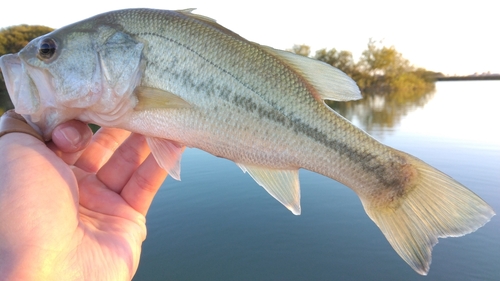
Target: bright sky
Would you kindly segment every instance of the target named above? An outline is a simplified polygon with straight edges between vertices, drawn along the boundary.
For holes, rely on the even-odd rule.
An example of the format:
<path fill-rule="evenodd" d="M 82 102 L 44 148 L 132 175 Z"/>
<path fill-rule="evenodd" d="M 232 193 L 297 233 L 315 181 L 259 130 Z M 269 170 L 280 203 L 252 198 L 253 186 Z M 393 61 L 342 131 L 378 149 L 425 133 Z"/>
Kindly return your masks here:
<path fill-rule="evenodd" d="M 481 0 L 469 1 L 422 0 L 418 1 L 362 0 L 327 1 L 323 0 L 287 1 L 257 0 L 238 1 L 210 0 L 186 0 L 178 1 L 164 0 L 78 1 L 58 0 L 46 1 L 26 0 L 22 1 L 10 1 L 0 14 L 0 27 L 22 24 L 37 24 L 57 28 L 103 12 L 124 8 L 143 7 L 165 9 L 197 8 L 197 13 L 216 19 L 219 23 L 252 41 L 281 49 L 289 49 L 295 44 L 307 44 L 314 50 L 324 48 L 351 51 L 356 59 L 360 56 L 370 38 L 381 40 L 388 46 L 392 45 L 415 65 L 447 74 L 458 74 L 462 75 L 483 72 L 500 73 L 500 40 L 498 36 L 498 28 L 500 24 L 498 1 L 489 1 Z"/>

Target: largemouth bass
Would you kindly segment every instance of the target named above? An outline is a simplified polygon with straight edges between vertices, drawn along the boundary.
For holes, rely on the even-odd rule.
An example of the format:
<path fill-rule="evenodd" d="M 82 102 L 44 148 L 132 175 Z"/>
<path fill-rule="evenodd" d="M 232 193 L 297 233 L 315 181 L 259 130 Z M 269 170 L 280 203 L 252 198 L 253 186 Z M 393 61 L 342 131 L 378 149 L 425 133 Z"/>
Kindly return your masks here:
<path fill-rule="evenodd" d="M 296 215 L 301 213 L 298 170 L 302 168 L 327 176 L 344 184 L 357 193 L 368 215 L 380 229 L 398 254 L 419 274 L 427 274 L 431 261 L 431 252 L 439 237 L 460 236 L 474 231 L 488 222 L 495 213 L 487 203 L 450 177 L 412 156 L 379 143 L 325 105 L 324 100 L 346 101 L 362 98 L 354 81 L 337 69 L 318 61 L 250 42 L 206 17 L 195 14 L 191 10 L 171 11 L 140 9 L 131 9 L 105 13 L 62 28 L 33 40 L 20 53 L 0 57 L 0 65 L 11 97 L 17 111 L 48 139 L 55 126 L 72 118 L 108 127 L 117 127 L 144 135 L 158 163 L 176 179 L 180 179 L 180 160 L 184 147 L 196 147 L 217 156 L 232 160 L 275 198 Z"/>

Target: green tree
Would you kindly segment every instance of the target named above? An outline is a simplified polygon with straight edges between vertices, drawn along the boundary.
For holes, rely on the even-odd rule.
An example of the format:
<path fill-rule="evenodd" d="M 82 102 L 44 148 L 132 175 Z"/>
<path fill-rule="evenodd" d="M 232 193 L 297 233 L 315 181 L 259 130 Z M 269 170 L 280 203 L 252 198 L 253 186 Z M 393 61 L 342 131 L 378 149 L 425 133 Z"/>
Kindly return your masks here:
<path fill-rule="evenodd" d="M 294 45 L 291 50 L 287 50 L 296 54 L 304 56 L 309 57 L 309 56 L 311 52 L 310 47 L 306 45 L 302 44 L 303 45 Z"/>
<path fill-rule="evenodd" d="M 45 26 L 33 25 L 19 25 L 0 29 L 0 55 L 11 53 L 15 53 L 19 52 L 22 48 L 35 38 L 50 32 L 54 29 Z"/>
<path fill-rule="evenodd" d="M 434 80 L 429 71 L 421 68 L 417 69 L 411 65 L 409 61 L 402 56 L 394 47 L 378 46 L 375 41 L 370 39 L 366 50 L 363 52 L 358 64 L 359 69 L 366 74 L 362 86 L 366 93 L 370 93 L 381 94 L 381 93 L 398 95 L 402 98 L 408 98 L 413 95 L 422 95 L 434 89 Z"/>
<path fill-rule="evenodd" d="M 53 29 L 48 27 L 35 25 L 36 26 L 24 25 L 19 25 L 0 29 L 0 56 L 10 53 L 16 53 L 20 51 L 26 44 L 35 38 L 52 31 Z M 13 107 L 12 103 L 8 94 L 5 84 L 3 76 L 0 76 L 0 114 L 4 111 Z"/>
<path fill-rule="evenodd" d="M 358 85 L 364 94 L 393 94 L 399 92 L 402 97 L 407 97 L 414 94 L 420 94 L 434 90 L 434 77 L 433 73 L 424 69 L 417 69 L 411 65 L 409 61 L 402 56 L 394 47 L 379 46 L 374 40 L 370 39 L 367 45 L 367 49 L 363 52 L 358 62 L 355 62 L 351 52 L 347 51 L 339 51 L 334 48 L 329 50 L 323 49 L 317 51 L 314 58 L 329 64 L 341 70 L 356 81 Z M 300 55 L 309 56 L 310 52 L 310 47 L 306 45 L 295 45 L 290 51 Z"/>
<path fill-rule="evenodd" d="M 394 76 L 400 73 L 411 71 L 412 69 L 408 60 L 404 59 L 401 53 L 398 52 L 393 46 L 389 47 L 384 46 L 379 48 L 376 44 L 376 42 L 370 39 L 366 50 L 363 52 L 359 62 L 360 67 L 366 72 L 373 76 L 376 75 L 390 76 Z"/>

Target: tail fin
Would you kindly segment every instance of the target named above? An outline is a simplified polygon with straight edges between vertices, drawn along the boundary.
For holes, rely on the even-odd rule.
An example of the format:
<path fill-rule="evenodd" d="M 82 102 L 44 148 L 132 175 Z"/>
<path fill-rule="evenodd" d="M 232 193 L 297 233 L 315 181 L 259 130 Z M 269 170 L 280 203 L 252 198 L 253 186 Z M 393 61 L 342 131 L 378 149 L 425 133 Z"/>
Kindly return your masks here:
<path fill-rule="evenodd" d="M 443 173 L 433 168 L 422 161 L 411 156 L 405 155 L 418 172 L 418 178 L 416 182 L 416 187 L 402 198 L 398 208 L 385 208 L 371 204 L 366 199 L 362 199 L 365 210 L 369 216 L 381 230 L 396 252 L 419 274 L 426 275 L 430 268 L 432 247 L 438 242 L 438 238 L 463 236 L 476 230 L 488 222 L 495 213 L 489 205 L 467 188 Z"/>

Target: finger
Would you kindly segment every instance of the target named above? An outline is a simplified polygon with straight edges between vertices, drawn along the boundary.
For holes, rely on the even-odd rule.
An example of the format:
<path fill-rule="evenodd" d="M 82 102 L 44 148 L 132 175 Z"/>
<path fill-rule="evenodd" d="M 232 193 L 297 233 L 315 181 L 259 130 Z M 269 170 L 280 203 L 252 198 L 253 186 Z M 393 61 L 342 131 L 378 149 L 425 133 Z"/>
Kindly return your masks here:
<path fill-rule="evenodd" d="M 124 130 L 112 128 L 101 128 L 94 136 L 88 146 L 81 155 L 74 165 L 83 170 L 90 173 L 96 173 L 108 160 L 114 152 L 130 134 L 130 132 Z"/>
<path fill-rule="evenodd" d="M 155 195 L 167 176 L 167 172 L 159 167 L 155 159 L 151 153 L 137 169 L 123 189 L 121 193 L 124 200 L 134 209 L 144 215 L 147 213 L 151 205 L 153 199 Z"/>
<path fill-rule="evenodd" d="M 97 177 L 110 189 L 119 194 L 123 188 L 137 169 L 150 153 L 149 148 L 145 139 L 142 135 L 136 134 L 131 134 L 115 152 L 107 162 L 97 173 Z"/>
<path fill-rule="evenodd" d="M 80 210 L 82 215 L 85 209 L 91 212 L 93 216 L 105 215 L 106 216 L 126 218 L 131 221 L 144 222 L 144 216 L 131 208 L 120 195 L 110 190 L 93 174 L 88 173 L 76 167 L 73 167 L 74 174 L 78 182 L 79 200 L 80 206 L 84 208 Z M 103 224 L 102 227 L 106 227 Z"/>
<path fill-rule="evenodd" d="M 92 137 L 92 131 L 85 123 L 75 120 L 69 121 L 59 125 L 55 128 L 52 134 L 52 141 L 47 143 L 47 146 L 66 163 L 71 165 L 75 163 L 75 162 L 90 142 Z"/>

